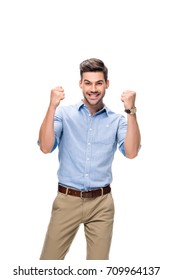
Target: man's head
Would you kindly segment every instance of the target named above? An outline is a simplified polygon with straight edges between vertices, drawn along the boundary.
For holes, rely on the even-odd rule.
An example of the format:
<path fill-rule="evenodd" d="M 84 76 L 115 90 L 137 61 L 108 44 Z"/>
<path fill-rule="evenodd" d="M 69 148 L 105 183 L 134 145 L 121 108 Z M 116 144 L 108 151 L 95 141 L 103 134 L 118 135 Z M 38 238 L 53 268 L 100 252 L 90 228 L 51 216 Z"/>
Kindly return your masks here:
<path fill-rule="evenodd" d="M 108 71 L 107 67 L 104 64 L 101 60 L 94 58 L 83 61 L 80 65 L 80 71 L 81 79 L 79 83 L 79 85 L 82 90 L 84 98 L 84 100 L 83 100 L 85 104 L 93 113 L 98 111 L 104 106 L 103 102 L 103 98 L 105 95 L 106 90 L 109 86 L 109 80 L 107 79 Z"/>
<path fill-rule="evenodd" d="M 90 59 L 84 60 L 84 61 L 80 63 L 80 71 L 81 81 L 83 78 L 83 73 L 88 72 L 103 72 L 104 78 L 106 82 L 108 78 L 108 70 L 107 68 L 101 60 L 96 58 L 92 58 Z"/>

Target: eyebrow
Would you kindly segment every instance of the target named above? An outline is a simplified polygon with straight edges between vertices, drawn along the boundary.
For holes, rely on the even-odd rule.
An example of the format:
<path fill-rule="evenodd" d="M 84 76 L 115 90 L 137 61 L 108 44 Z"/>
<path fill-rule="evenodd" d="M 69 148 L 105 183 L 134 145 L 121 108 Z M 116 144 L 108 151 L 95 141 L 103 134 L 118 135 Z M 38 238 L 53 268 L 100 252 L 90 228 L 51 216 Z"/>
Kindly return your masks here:
<path fill-rule="evenodd" d="M 86 79 L 84 79 L 84 82 L 87 82 L 92 83 L 92 82 Z M 99 80 L 94 83 L 103 82 L 104 82 L 104 80 Z"/>

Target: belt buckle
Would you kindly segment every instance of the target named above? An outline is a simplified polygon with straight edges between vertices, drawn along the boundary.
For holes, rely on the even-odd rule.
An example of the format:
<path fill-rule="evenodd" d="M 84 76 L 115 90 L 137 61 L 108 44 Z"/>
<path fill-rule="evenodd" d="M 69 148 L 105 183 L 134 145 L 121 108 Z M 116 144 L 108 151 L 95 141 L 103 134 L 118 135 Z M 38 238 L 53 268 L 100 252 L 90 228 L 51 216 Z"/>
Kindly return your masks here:
<path fill-rule="evenodd" d="M 80 191 L 80 198 L 83 199 L 86 197 L 83 197 L 83 193 L 89 193 L 91 191 L 88 190 L 86 191 Z"/>
<path fill-rule="evenodd" d="M 82 193 L 83 195 L 84 191 L 80 191 L 80 198 L 83 199 Z"/>
<path fill-rule="evenodd" d="M 88 191 L 81 191 L 80 194 L 80 198 L 84 199 L 85 198 L 93 198 L 94 197 L 92 191 L 90 190 L 86 190 Z M 82 194 L 84 193 L 91 194 L 87 197 L 88 196 L 85 197 L 84 198 Z"/>
<path fill-rule="evenodd" d="M 89 198 L 93 198 L 98 196 L 94 196 L 92 192 L 93 191 L 87 190 L 89 191 L 80 191 L 80 198 L 83 199 L 84 198 L 82 194 L 85 192 L 86 193 L 91 193 L 91 197 Z M 98 190 L 101 190 L 101 192 L 100 196 L 103 196 L 104 194 L 104 192 L 103 187 Z"/>
<path fill-rule="evenodd" d="M 83 193 L 90 193 L 92 191 L 87 191 L 89 190 L 85 191 L 81 191 L 80 194 L 80 198 L 84 199 L 85 198 L 87 197 L 83 197 Z"/>

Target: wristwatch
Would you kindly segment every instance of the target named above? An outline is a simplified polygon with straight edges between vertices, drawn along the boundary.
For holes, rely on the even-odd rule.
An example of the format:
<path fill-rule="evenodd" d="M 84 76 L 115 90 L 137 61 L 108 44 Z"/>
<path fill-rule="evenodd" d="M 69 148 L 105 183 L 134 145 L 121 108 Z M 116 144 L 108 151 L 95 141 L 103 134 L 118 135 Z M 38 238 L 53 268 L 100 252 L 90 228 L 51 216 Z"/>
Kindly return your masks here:
<path fill-rule="evenodd" d="M 125 109 L 125 112 L 128 114 L 135 114 L 137 112 L 137 108 L 135 107 L 134 107 L 130 109 Z"/>

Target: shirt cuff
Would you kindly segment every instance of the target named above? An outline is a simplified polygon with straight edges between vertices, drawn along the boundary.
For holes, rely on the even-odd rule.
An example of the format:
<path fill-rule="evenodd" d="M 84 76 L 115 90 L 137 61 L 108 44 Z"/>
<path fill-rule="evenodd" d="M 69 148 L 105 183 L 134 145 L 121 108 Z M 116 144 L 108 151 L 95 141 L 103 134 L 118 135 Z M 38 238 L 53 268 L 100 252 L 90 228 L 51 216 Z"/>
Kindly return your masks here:
<path fill-rule="evenodd" d="M 124 141 L 119 147 L 119 149 L 124 156 L 126 156 L 125 152 L 124 143 Z"/>

